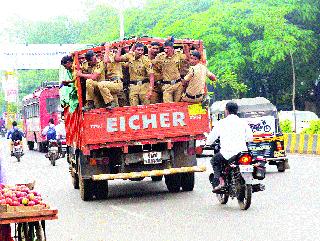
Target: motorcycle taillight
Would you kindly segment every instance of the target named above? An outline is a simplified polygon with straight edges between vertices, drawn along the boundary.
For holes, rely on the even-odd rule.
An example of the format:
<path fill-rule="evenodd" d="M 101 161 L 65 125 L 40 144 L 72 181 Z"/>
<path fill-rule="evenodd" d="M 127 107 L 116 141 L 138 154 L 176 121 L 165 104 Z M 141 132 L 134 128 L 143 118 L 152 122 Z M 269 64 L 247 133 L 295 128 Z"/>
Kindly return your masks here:
<path fill-rule="evenodd" d="M 57 141 L 52 141 L 51 144 L 51 146 L 58 146 Z"/>
<path fill-rule="evenodd" d="M 239 161 L 238 161 L 240 165 L 249 165 L 252 161 L 252 156 L 248 154 L 242 154 L 244 155 L 240 156 Z"/>
<path fill-rule="evenodd" d="M 20 145 L 20 142 L 16 141 L 15 143 L 14 141 L 14 146 L 16 146 Z"/>
<path fill-rule="evenodd" d="M 66 141 L 61 141 L 62 146 L 63 145 L 66 145 Z"/>

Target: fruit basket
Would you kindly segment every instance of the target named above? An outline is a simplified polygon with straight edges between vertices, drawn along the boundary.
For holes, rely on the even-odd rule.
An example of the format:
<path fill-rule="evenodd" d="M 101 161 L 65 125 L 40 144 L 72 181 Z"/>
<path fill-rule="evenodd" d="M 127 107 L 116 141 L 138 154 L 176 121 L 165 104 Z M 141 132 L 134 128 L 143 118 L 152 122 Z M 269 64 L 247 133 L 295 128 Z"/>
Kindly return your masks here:
<path fill-rule="evenodd" d="M 57 219 L 58 210 L 50 208 L 50 206 L 43 201 L 41 194 L 33 190 L 34 188 L 34 183 L 30 183 L 26 184 L 17 184 L 12 186 L 0 184 L 0 241 L 12 241 L 10 224 L 15 223 L 15 236 L 16 240 L 45 240 L 45 220 L 52 220 Z"/>

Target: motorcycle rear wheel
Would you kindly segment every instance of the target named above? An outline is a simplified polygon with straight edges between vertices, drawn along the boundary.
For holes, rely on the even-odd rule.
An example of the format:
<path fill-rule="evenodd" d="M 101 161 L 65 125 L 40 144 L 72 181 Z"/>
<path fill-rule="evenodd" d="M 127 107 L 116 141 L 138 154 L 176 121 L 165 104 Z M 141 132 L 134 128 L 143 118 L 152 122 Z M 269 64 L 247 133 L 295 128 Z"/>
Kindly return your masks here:
<path fill-rule="evenodd" d="M 252 193 L 252 185 L 250 184 L 246 184 L 241 187 L 240 192 L 237 197 L 239 206 L 241 210 L 246 210 L 250 207 L 251 203 Z"/>
<path fill-rule="evenodd" d="M 229 194 L 225 194 L 227 193 L 223 194 L 216 194 L 217 198 L 221 205 L 222 204 L 227 204 L 229 196 Z"/>
<path fill-rule="evenodd" d="M 52 165 L 55 166 L 55 158 L 52 156 L 49 157 L 49 158 Z"/>

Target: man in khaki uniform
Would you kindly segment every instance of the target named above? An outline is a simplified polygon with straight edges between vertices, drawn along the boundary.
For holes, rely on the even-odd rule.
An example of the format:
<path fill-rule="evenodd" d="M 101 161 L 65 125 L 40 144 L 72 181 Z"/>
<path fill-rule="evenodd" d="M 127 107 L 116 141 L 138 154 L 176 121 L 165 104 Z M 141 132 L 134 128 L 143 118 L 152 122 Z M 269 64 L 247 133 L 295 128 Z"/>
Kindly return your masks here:
<path fill-rule="evenodd" d="M 153 65 L 154 77 L 155 84 L 154 88 L 150 101 L 151 104 L 159 103 L 162 102 L 162 92 L 161 87 L 162 89 L 162 83 L 161 83 L 163 79 L 162 76 L 161 71 L 157 66 Z M 156 57 L 160 52 L 160 43 L 158 42 L 152 42 L 149 47 L 148 50 L 148 56 L 151 62 L 153 62 Z"/>
<path fill-rule="evenodd" d="M 106 88 L 104 88 L 104 83 L 101 81 L 105 79 L 105 66 L 103 62 L 97 60 L 95 53 L 90 49 L 85 55 L 86 61 L 87 59 L 87 64 L 83 63 L 82 67 L 82 71 L 77 71 L 77 76 L 81 77 L 86 79 L 86 105 L 85 110 L 89 110 L 96 107 L 98 108 L 103 106 L 109 103 L 113 100 L 113 96 L 110 93 L 110 91 L 106 91 Z M 104 104 L 102 102 L 100 98 L 99 98 L 101 94 Z"/>
<path fill-rule="evenodd" d="M 122 78 L 123 78 L 122 71 L 122 64 L 118 62 L 115 62 L 115 55 L 117 55 L 113 52 L 110 52 L 110 47 L 107 43 L 105 51 L 106 50 L 104 58 L 104 62 L 106 65 L 106 80 L 102 82 L 104 83 L 103 88 L 105 88 L 105 92 L 109 91 L 113 97 L 113 102 L 115 106 L 119 106 L 118 97 L 118 96 L 123 89 L 123 85 Z M 113 105 L 110 106 L 113 107 Z"/>
<path fill-rule="evenodd" d="M 201 103 L 204 97 L 204 96 L 206 89 L 206 77 L 213 81 L 216 81 L 216 76 L 207 69 L 207 67 L 202 64 L 200 60 L 201 60 L 201 54 L 197 51 L 193 51 L 191 55 L 190 62 L 191 66 L 188 73 L 187 74 L 182 81 L 183 85 L 187 86 L 186 89 L 185 93 L 183 95 L 181 100 L 185 102 L 196 103 Z"/>
<path fill-rule="evenodd" d="M 182 61 L 190 59 L 190 51 L 188 46 L 186 45 L 183 46 L 184 52 L 183 54 L 181 51 L 176 51 L 173 47 L 173 40 L 166 40 L 164 46 L 164 52 L 157 55 L 153 62 L 156 68 L 161 69 L 163 79 L 162 84 L 163 84 L 162 88 L 163 94 L 163 102 L 167 103 L 168 102 L 179 102 L 183 91 L 183 87 L 181 81 L 180 71 L 182 63 Z"/>
<path fill-rule="evenodd" d="M 144 105 L 150 104 L 150 97 L 151 97 L 154 85 L 154 75 L 151 63 L 147 56 L 144 55 L 144 45 L 141 43 L 136 43 L 133 49 L 134 52 L 130 52 L 122 56 L 121 55 L 121 47 L 119 47 L 115 60 L 117 62 L 128 62 L 129 64 L 130 83 L 129 90 L 129 100 L 131 106 L 136 106 L 140 103 Z"/>

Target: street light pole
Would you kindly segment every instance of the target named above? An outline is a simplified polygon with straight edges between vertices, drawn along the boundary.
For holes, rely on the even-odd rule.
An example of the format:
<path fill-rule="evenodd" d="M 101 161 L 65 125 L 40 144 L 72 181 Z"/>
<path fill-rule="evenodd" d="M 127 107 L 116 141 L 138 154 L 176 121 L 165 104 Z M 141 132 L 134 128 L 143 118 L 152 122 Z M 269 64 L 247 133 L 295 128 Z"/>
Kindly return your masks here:
<path fill-rule="evenodd" d="M 120 29 L 120 39 L 124 39 L 125 34 L 124 33 L 124 13 L 121 7 L 117 9 L 119 10 Z"/>
<path fill-rule="evenodd" d="M 295 103 L 296 87 L 296 79 L 294 63 L 293 56 L 291 50 L 289 50 L 291 61 L 292 68 L 293 80 L 292 97 L 292 104 L 294 116 L 294 131 L 296 134 L 296 110 Z"/>

